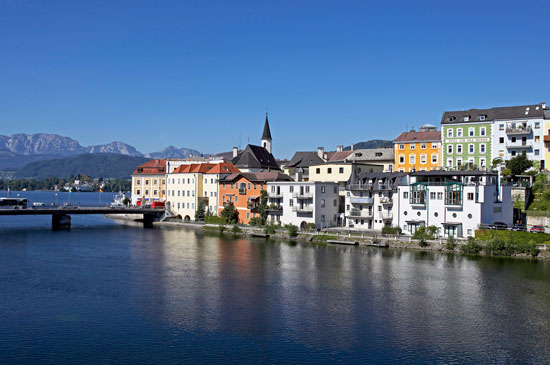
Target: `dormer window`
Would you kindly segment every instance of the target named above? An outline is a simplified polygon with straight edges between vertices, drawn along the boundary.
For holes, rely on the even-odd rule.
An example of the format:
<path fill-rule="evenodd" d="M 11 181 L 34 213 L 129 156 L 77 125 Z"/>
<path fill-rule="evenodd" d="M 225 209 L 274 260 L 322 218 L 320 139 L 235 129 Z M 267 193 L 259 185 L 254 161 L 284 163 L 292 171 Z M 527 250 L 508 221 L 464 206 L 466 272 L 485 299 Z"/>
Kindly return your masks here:
<path fill-rule="evenodd" d="M 470 116 L 469 115 L 465 115 L 467 116 L 464 116 L 464 121 L 469 121 L 470 120 Z"/>
<path fill-rule="evenodd" d="M 457 118 L 454 116 L 450 116 L 447 118 L 448 122 L 451 122 L 455 120 Z"/>
<path fill-rule="evenodd" d="M 486 115 L 481 115 L 480 114 L 479 119 L 482 121 L 486 120 L 487 115 L 486 117 Z"/>

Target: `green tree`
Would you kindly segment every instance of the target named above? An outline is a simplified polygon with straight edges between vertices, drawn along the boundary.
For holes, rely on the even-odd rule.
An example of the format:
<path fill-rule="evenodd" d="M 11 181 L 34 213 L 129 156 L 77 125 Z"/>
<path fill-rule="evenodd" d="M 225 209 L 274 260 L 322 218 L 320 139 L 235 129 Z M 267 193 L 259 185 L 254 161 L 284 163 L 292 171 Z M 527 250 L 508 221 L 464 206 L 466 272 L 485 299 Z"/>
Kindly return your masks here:
<path fill-rule="evenodd" d="M 238 212 L 232 203 L 228 205 L 221 211 L 221 217 L 225 219 L 227 223 L 231 224 L 238 223 L 239 217 Z"/>
<path fill-rule="evenodd" d="M 267 208 L 268 210 L 268 203 L 267 205 L 268 200 L 267 191 L 266 191 L 262 189 L 261 191 L 260 202 L 258 209 L 259 215 L 260 216 L 262 225 L 267 221 L 268 213 Z"/>
<path fill-rule="evenodd" d="M 504 160 L 500 157 L 497 157 L 492 160 L 492 168 L 494 169 L 498 167 L 503 161 Z"/>
<path fill-rule="evenodd" d="M 435 239 L 435 235 L 438 229 L 436 226 L 431 226 L 427 227 L 425 226 L 421 226 L 413 235 L 413 239 L 415 239 L 419 240 L 419 245 L 422 247 L 428 246 L 428 240 L 432 240 Z"/>
<path fill-rule="evenodd" d="M 533 166 L 533 161 L 528 159 L 525 152 L 524 152 L 516 156 L 506 162 L 506 168 L 511 171 L 512 176 L 520 175 Z"/>
<path fill-rule="evenodd" d="M 199 199 L 199 200 L 196 211 L 195 212 L 195 221 L 204 221 L 205 217 L 205 205 L 203 200 L 201 199 Z"/>

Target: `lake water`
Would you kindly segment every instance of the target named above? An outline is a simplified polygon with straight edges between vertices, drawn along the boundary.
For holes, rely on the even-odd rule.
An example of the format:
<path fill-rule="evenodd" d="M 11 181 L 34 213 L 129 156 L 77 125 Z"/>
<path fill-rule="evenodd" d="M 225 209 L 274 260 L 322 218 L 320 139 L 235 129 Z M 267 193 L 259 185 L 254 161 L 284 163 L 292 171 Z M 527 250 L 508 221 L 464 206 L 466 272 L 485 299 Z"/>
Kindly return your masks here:
<path fill-rule="evenodd" d="M 124 363 L 257 362 L 315 363 L 336 361 L 362 363 L 416 362 L 447 363 L 550 363 L 550 262 L 517 259 L 475 258 L 449 254 L 360 247 L 347 247 L 224 237 L 177 229 L 144 229 L 139 225 L 124 224 L 99 216 L 74 216 L 72 231 L 51 231 L 49 217 L 0 217 L 0 363 L 39 363 L 120 362 Z M 82 193 L 81 202 L 97 199 L 97 193 Z"/>

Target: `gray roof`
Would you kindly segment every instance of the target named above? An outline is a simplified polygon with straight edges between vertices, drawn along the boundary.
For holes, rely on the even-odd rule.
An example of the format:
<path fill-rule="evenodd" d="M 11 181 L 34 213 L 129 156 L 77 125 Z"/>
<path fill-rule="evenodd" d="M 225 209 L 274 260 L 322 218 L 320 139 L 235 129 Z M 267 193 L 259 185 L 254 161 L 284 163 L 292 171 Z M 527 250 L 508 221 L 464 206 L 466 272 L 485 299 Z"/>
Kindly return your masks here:
<path fill-rule="evenodd" d="M 320 158 L 316 152 L 302 151 L 304 152 L 296 152 L 295 154 L 287 165 L 287 167 L 306 168 L 312 165 L 317 165 L 326 162 Z"/>
<path fill-rule="evenodd" d="M 441 124 L 465 123 L 476 122 L 481 122 L 499 120 L 516 119 L 539 118 L 543 117 L 543 103 L 539 103 L 541 104 L 506 107 L 498 107 L 487 109 L 471 109 L 464 111 L 445 111 L 442 117 Z M 464 116 L 470 116 L 469 121 L 464 121 Z M 485 120 L 481 120 L 481 116 L 485 116 Z"/>
<path fill-rule="evenodd" d="M 410 175 L 413 176 L 441 177 L 458 176 L 493 176 L 497 175 L 497 173 L 489 171 L 474 170 L 466 171 L 460 171 L 458 170 L 454 171 L 434 170 L 429 171 L 421 171 L 411 172 Z"/>
<path fill-rule="evenodd" d="M 256 168 L 270 170 L 280 170 L 280 168 L 272 154 L 270 153 L 263 147 L 249 144 L 246 148 L 237 155 L 231 162 L 238 168 Z"/>
<path fill-rule="evenodd" d="M 544 119 L 550 119 L 550 109 L 545 109 L 544 112 Z"/>
<path fill-rule="evenodd" d="M 394 161 L 394 148 L 379 148 L 377 149 L 362 149 L 356 150 L 345 160 L 350 161 L 372 162 Z"/>
<path fill-rule="evenodd" d="M 349 180 L 353 184 L 372 184 L 372 190 L 378 190 L 379 183 L 389 185 L 394 189 L 396 189 L 400 182 L 402 177 L 406 176 L 409 173 L 401 172 L 381 172 L 377 173 L 361 173 Z"/>

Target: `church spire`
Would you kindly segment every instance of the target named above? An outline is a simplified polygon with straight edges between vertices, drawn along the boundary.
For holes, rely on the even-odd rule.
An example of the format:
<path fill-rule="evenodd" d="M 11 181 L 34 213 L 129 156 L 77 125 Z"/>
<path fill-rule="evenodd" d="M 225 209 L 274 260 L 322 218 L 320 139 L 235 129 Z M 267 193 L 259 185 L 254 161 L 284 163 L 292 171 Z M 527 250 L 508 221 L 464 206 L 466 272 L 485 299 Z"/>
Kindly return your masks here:
<path fill-rule="evenodd" d="M 270 153 L 272 153 L 272 138 L 269 125 L 268 117 L 268 113 L 266 111 L 266 116 L 263 133 L 261 138 L 262 146 L 263 147 Z"/>

